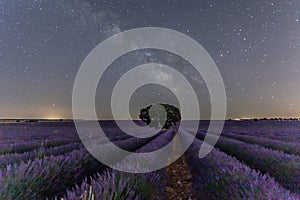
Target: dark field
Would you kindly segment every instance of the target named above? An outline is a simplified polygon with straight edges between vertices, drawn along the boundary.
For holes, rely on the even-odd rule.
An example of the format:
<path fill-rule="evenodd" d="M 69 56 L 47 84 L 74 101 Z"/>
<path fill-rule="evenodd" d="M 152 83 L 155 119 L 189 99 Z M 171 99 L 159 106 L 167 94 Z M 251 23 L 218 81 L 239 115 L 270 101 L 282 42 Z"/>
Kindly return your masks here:
<path fill-rule="evenodd" d="M 180 198 L 179 191 L 189 191 L 182 199 L 299 199 L 300 189 L 300 121 L 246 121 L 227 121 L 222 134 L 214 148 L 204 159 L 199 159 L 198 154 L 208 126 L 208 121 L 201 121 L 196 138 L 193 144 L 181 158 L 179 163 L 155 172 L 140 174 L 132 174 L 116 171 L 102 164 L 89 154 L 82 144 L 78 136 L 73 122 L 34 122 L 0 123 L 0 199 L 53 199 L 57 198 L 72 199 L 160 199 Z M 136 152 L 150 152 L 158 149 L 167 144 L 174 136 L 174 130 L 163 131 L 152 137 L 139 140 L 120 131 L 112 121 L 101 121 L 100 123 L 109 139 L 117 145 L 129 151 Z M 99 145 L 104 145 L 93 129 L 89 128 L 89 122 L 86 122 L 86 139 L 100 141 Z M 177 173 L 182 173 L 189 178 L 175 176 L 179 179 L 173 185 L 174 177 Z M 115 164 L 126 165 L 126 156 L 121 163 Z M 182 134 L 189 135 L 192 130 L 187 130 Z"/>

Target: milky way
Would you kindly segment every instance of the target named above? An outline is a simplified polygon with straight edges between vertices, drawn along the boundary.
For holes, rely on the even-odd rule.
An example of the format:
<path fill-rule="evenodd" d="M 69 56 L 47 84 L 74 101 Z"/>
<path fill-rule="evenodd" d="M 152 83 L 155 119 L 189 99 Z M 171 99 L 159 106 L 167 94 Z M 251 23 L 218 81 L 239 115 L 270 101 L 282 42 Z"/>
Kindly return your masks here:
<path fill-rule="evenodd" d="M 282 0 L 272 1 L 257 0 L 249 1 L 220 1 L 215 0 L 207 1 L 163 1 L 159 0 L 143 1 L 67 1 L 62 0 L 26 1 L 5 0 L 0 2 L 0 118 L 43 118 L 50 117 L 69 118 L 73 115 L 71 110 L 72 98 L 72 89 L 74 80 L 81 63 L 90 51 L 99 43 L 113 34 L 137 27 L 163 27 L 173 29 L 184 33 L 199 42 L 209 53 L 217 65 L 223 77 L 227 93 L 228 109 L 228 118 L 249 117 L 299 117 L 300 107 L 300 95 L 299 91 L 300 75 L 300 0 L 286 1 Z M 110 81 L 114 81 L 131 65 L 152 61 L 158 62 L 164 58 L 172 58 L 169 64 L 179 66 L 189 66 L 171 55 L 163 56 L 156 52 L 150 50 L 131 54 L 125 58 L 121 58 L 113 64 L 105 79 L 103 88 L 110 88 Z M 202 79 L 191 72 L 190 79 L 199 85 L 198 97 L 203 99 L 200 108 L 203 112 L 205 117 L 209 117 L 209 101 L 207 92 Z M 166 99 L 173 99 L 172 94 L 163 88 L 152 87 L 148 100 L 164 94 Z M 100 91 L 97 97 L 100 118 L 107 118 L 111 117 L 106 109 Z M 138 107 L 149 102 L 145 101 L 137 105 L 131 105 L 133 112 L 137 111 Z M 157 77 L 165 77 L 163 72 L 157 72 Z M 136 99 L 143 99 L 136 93 Z M 167 77 L 171 82 L 173 77 Z"/>

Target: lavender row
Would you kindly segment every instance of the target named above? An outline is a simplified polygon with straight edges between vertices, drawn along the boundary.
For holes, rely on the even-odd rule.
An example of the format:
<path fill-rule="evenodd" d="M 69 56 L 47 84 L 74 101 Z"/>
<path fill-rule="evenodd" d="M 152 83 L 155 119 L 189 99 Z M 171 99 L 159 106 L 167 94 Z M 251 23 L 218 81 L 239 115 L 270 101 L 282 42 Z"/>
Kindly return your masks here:
<path fill-rule="evenodd" d="M 59 146 L 46 148 L 44 147 L 43 146 L 35 150 L 22 153 L 18 154 L 19 153 L 0 155 L 0 169 L 4 169 L 8 165 L 17 165 L 22 162 L 26 163 L 27 162 L 35 158 L 42 158 L 46 156 L 54 156 L 61 155 L 68 152 L 73 151 L 73 150 L 83 148 L 83 145 L 80 143 L 72 143 L 68 144 Z"/>
<path fill-rule="evenodd" d="M 38 123 L 14 123 L 4 124 L 0 123 L 0 136 L 2 139 L 0 142 L 1 144 L 2 142 L 11 144 L 16 143 L 29 142 L 33 140 L 70 140 L 79 139 L 73 122 L 40 122 Z"/>
<path fill-rule="evenodd" d="M 50 147 L 67 144 L 68 143 L 80 142 L 82 138 L 79 138 L 75 127 L 73 122 L 39 122 L 37 123 L 14 123 L 4 124 L 0 123 L 0 154 L 11 153 L 22 153 L 27 151 L 31 151 L 40 147 L 42 142 L 44 143 L 45 147 Z M 115 140 L 126 139 L 130 137 L 125 134 L 110 122 L 102 122 L 103 130 L 111 140 Z M 82 125 L 86 135 L 82 137 L 85 137 L 88 139 L 98 139 L 99 137 L 98 131 L 95 128 L 91 127 L 89 122 L 83 122 Z"/>
<path fill-rule="evenodd" d="M 32 159 L 36 158 L 41 158 L 45 156 L 51 156 L 49 155 L 55 156 L 64 154 L 73 150 L 83 148 L 83 147 L 82 143 L 71 143 L 63 145 L 51 147 L 47 147 L 45 146 L 49 146 L 42 143 L 39 145 L 41 146 L 35 145 L 30 148 L 37 148 L 31 151 L 27 151 L 23 153 L 9 153 L 1 155 L 0 156 L 0 169 L 6 168 L 5 167 L 9 164 L 16 164 L 18 165 L 21 161 L 25 162 Z M 125 136 L 127 137 L 122 137 L 116 138 L 118 137 L 112 138 L 114 142 L 129 138 L 129 136 Z M 98 139 L 98 143 L 96 144 L 101 144 L 104 142 Z"/>
<path fill-rule="evenodd" d="M 292 194 L 281 186 L 272 178 L 267 175 L 263 175 L 247 166 L 239 162 L 236 158 L 229 156 L 222 152 L 214 148 L 206 157 L 199 159 L 199 150 L 202 144 L 200 140 L 196 139 L 185 155 L 188 164 L 192 175 L 192 195 L 200 199 L 222 200 L 241 199 L 286 199 L 295 200 L 300 198 L 297 194 Z"/>
<path fill-rule="evenodd" d="M 0 199 L 39 199 L 52 198 L 52 195 L 61 195 L 67 187 L 73 187 L 73 182 L 80 178 L 82 173 L 83 174 L 88 171 L 90 163 L 97 163 L 90 158 L 85 150 L 79 149 L 65 155 L 45 157 L 41 159 L 35 159 L 25 163 L 23 162 L 18 165 L 8 165 L 6 170 L 2 170 L 0 173 Z M 100 164 L 97 168 L 104 168 Z M 72 179 L 72 183 L 68 182 Z"/>
<path fill-rule="evenodd" d="M 249 144 L 239 141 L 232 139 L 226 138 L 221 136 L 216 144 L 216 147 L 228 154 L 233 156 L 240 160 L 245 162 L 248 165 L 253 168 L 259 170 L 263 173 L 267 173 L 274 177 L 276 181 L 282 184 L 286 188 L 293 192 L 300 193 L 300 157 L 293 155 L 283 153 L 283 152 L 265 148 L 257 145 Z M 202 140 L 204 139 L 204 134 L 197 134 L 197 137 Z M 208 143 L 213 136 L 211 133 L 208 138 Z"/>
<path fill-rule="evenodd" d="M 24 142 L 9 144 L 0 144 L 0 154 L 15 153 L 21 153 L 29 151 L 32 151 L 39 148 L 42 144 L 45 147 L 54 147 L 67 144 L 73 142 L 73 140 L 54 140 L 50 141 L 40 140 L 34 140 L 36 141 Z"/>
<path fill-rule="evenodd" d="M 226 121 L 223 133 L 230 133 L 244 135 L 249 135 L 261 137 L 271 139 L 281 140 L 282 141 L 289 142 L 293 141 L 300 142 L 300 122 L 298 121 L 278 121 L 266 120 L 255 122 L 256 121 L 252 121 L 248 120 L 250 121 Z"/>
<path fill-rule="evenodd" d="M 29 143 L 33 141 L 39 142 L 44 141 L 63 141 L 78 142 L 81 140 L 78 135 L 75 126 L 73 122 L 46 122 L 28 123 L 24 123 L 10 123 L 6 124 L 0 123 L 0 136 L 1 140 L 0 142 L 0 146 L 6 144 L 10 145 L 24 143 Z M 116 125 L 113 121 L 101 121 L 101 129 L 105 132 L 110 139 L 126 136 Z M 83 136 L 91 139 L 100 137 L 98 132 L 99 126 L 94 126 L 92 122 L 86 121 L 80 122 L 80 129 L 87 135 Z"/>
<path fill-rule="evenodd" d="M 71 143 L 81 142 L 78 138 L 74 137 L 73 139 L 59 139 L 59 138 L 51 140 L 45 139 L 47 140 L 36 140 L 24 142 L 17 143 L 13 143 L 9 144 L 9 143 L 4 144 L 0 144 L 0 154 L 15 153 L 23 153 L 28 151 L 32 151 L 36 150 L 42 146 L 47 148 L 50 147 L 54 147 Z M 121 134 L 120 132 L 116 133 L 115 134 L 113 130 L 107 137 L 112 141 L 117 141 L 126 139 L 130 138 L 130 136 L 126 134 Z M 86 135 L 86 139 L 84 140 L 98 140 L 102 138 L 97 134 L 87 133 Z"/>
<path fill-rule="evenodd" d="M 0 173 L 0 199 L 18 199 L 22 197 L 24 199 L 43 199 L 47 198 L 51 199 L 55 196 L 62 196 L 66 189 L 70 188 L 77 184 L 81 183 L 85 177 L 89 177 L 98 172 L 102 171 L 107 168 L 92 156 L 84 149 L 79 149 L 66 154 L 58 156 L 46 156 L 41 159 L 37 158 L 26 163 L 22 162 L 18 165 L 8 165 L 6 170 L 2 170 Z M 138 143 L 135 138 L 131 138 L 117 143 L 121 146 L 125 146 L 130 150 L 135 150 L 147 143 L 150 139 L 139 140 Z M 109 151 L 103 152 L 110 156 L 114 156 Z"/>
<path fill-rule="evenodd" d="M 162 134 L 155 138 L 150 142 L 136 151 L 136 152 L 141 153 L 148 152 L 152 152 L 162 148 L 163 147 L 169 143 L 174 137 L 176 132 L 172 129 L 167 131 L 162 133 Z"/>
<path fill-rule="evenodd" d="M 266 148 L 275 149 L 273 150 L 283 151 L 284 153 L 291 154 L 300 155 L 300 143 L 294 142 L 286 142 L 278 140 L 273 139 L 269 139 L 261 137 L 251 136 L 246 135 L 230 134 L 222 134 L 226 137 L 239 140 L 244 142 L 252 144 L 256 144 L 262 146 Z"/>
<path fill-rule="evenodd" d="M 161 164 L 167 164 L 167 162 L 171 155 L 172 151 L 172 145 L 167 146 L 174 137 L 175 133 L 173 129 L 172 129 L 165 132 L 160 133 L 158 137 L 155 138 L 150 142 L 138 149 L 137 149 L 136 153 L 139 153 L 137 154 L 131 154 L 124 158 L 121 163 L 119 163 L 116 165 L 126 166 L 127 163 L 130 163 L 131 167 L 133 165 L 137 165 L 137 167 L 141 167 L 144 169 L 149 169 L 146 171 L 153 171 L 153 169 L 160 169 Z M 161 150 L 161 148 L 166 148 L 164 149 L 166 150 L 157 152 L 157 150 Z M 137 172 L 133 170 L 135 174 Z M 145 153 L 149 153 L 150 154 L 145 154 Z"/>
<path fill-rule="evenodd" d="M 66 200 L 87 199 L 86 196 L 92 196 L 96 199 L 137 199 L 153 199 L 155 196 L 155 199 L 163 199 L 165 195 L 162 195 L 164 186 L 162 181 L 163 171 L 154 172 L 139 174 L 132 174 L 123 172 L 119 172 L 115 170 L 110 170 L 103 174 L 92 180 L 90 184 L 86 181 L 81 184 L 81 186 L 76 186 L 76 189 L 68 191 L 67 194 Z M 140 153 L 151 152 L 161 148 L 169 143 L 173 139 L 174 135 L 174 130 L 170 130 L 161 134 L 150 142 L 139 149 L 136 152 Z M 133 163 L 131 159 L 125 158 L 122 162 L 117 164 L 118 168 L 128 167 L 128 163 L 134 172 L 134 170 L 138 171 L 146 169 L 148 170 L 150 166 L 144 164 L 146 163 L 153 162 L 156 164 L 162 158 L 159 156 L 155 158 L 149 156 L 146 161 L 136 156 Z"/>
<path fill-rule="evenodd" d="M 80 199 L 84 200 L 91 199 L 112 199 L 122 199 L 138 200 L 153 199 L 160 199 L 154 194 L 157 194 L 157 191 L 161 182 L 161 178 L 158 173 L 138 174 L 130 174 L 124 173 L 114 170 L 109 170 L 102 174 L 98 174 L 97 178 L 93 179 L 88 184 L 88 181 L 84 181 L 81 186 L 76 188 L 76 191 L 67 191 L 67 197 L 63 198 L 63 200 L 76 200 Z"/>

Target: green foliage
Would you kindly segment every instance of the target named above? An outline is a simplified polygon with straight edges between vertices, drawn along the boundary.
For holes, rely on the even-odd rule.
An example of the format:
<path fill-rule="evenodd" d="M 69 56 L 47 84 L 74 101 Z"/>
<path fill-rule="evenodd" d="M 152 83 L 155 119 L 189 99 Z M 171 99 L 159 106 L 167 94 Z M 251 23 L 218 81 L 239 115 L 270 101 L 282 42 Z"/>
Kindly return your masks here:
<path fill-rule="evenodd" d="M 168 129 L 173 125 L 174 125 L 181 120 L 181 117 L 180 110 L 176 107 L 172 105 L 159 103 L 160 104 L 154 105 L 150 105 L 145 108 L 142 108 L 139 115 L 140 119 L 146 123 L 146 124 L 156 128 L 160 127 L 160 125 L 164 125 L 161 127 L 164 129 Z M 153 114 L 151 116 L 150 112 L 150 108 Z"/>

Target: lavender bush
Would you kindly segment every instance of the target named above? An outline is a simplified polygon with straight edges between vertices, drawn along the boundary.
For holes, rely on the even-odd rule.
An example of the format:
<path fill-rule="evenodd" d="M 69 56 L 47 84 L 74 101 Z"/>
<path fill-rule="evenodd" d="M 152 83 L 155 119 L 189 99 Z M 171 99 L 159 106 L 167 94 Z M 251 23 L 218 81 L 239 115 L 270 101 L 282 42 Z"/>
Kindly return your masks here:
<path fill-rule="evenodd" d="M 106 167 L 95 159 L 84 149 L 79 149 L 66 154 L 58 156 L 46 156 L 41 159 L 37 158 L 26 163 L 22 162 L 18 165 L 8 165 L 5 170 L 0 171 L 0 199 L 17 199 L 21 198 L 26 199 L 40 199 L 51 198 L 55 196 L 60 196 L 64 194 L 65 190 L 72 187 L 76 184 L 80 183 L 85 177 L 89 177 L 98 172 L 103 171 Z M 119 144 L 126 147 L 131 150 L 135 150 L 146 144 L 150 139 L 137 142 L 135 138 L 130 138 L 124 141 L 120 141 Z"/>
<path fill-rule="evenodd" d="M 200 147 L 202 143 L 198 140 L 195 140 L 193 144 L 185 155 L 192 174 L 192 193 L 200 199 L 222 200 L 243 199 L 289 199 L 294 200 L 299 199 L 299 196 L 291 193 L 275 182 L 275 180 L 267 175 L 262 175 L 258 172 L 241 163 L 236 159 L 214 148 L 204 159 L 199 159 L 198 155 Z"/>
<path fill-rule="evenodd" d="M 255 169 L 259 170 L 263 173 L 268 173 L 273 177 L 286 188 L 293 192 L 300 193 L 300 157 L 283 153 L 283 152 L 265 148 L 257 145 L 248 144 L 243 142 L 221 136 L 218 141 L 216 145 L 219 149 L 230 155 L 231 155 L 244 162 L 251 167 Z M 204 134 L 197 134 L 197 138 L 204 139 Z M 214 137 L 211 133 L 209 137 Z"/>
<path fill-rule="evenodd" d="M 96 199 L 105 199 L 109 200 L 126 199 L 131 199 L 135 200 L 144 199 L 153 199 L 154 196 L 156 200 L 157 199 L 163 199 L 164 195 L 162 194 L 164 190 L 164 186 L 161 177 L 165 177 L 163 170 L 156 172 L 147 173 L 139 174 L 132 174 L 121 172 L 115 170 L 111 170 L 103 174 L 98 174 L 98 178 L 92 180 L 89 185 L 86 180 L 81 186 L 76 186 L 75 190 L 68 191 L 66 199 L 70 200 L 81 199 L 85 200 L 92 196 Z M 136 152 L 149 152 L 154 151 L 166 145 L 173 139 L 174 135 L 174 130 L 170 130 L 165 132 L 160 132 L 159 137 L 155 137 L 152 141 L 138 149 Z M 134 162 L 130 162 L 130 166 L 135 168 L 136 171 L 138 171 L 142 168 L 146 168 L 149 166 L 145 165 L 145 160 L 142 160 L 137 156 Z M 128 165 L 128 160 L 125 156 L 121 163 L 115 164 L 119 167 L 122 165 Z M 163 156 L 158 158 L 147 158 L 147 161 L 152 160 L 150 161 L 156 162 L 160 160 L 165 158 Z M 158 163 L 151 163 L 156 164 Z"/>
<path fill-rule="evenodd" d="M 27 123 L 21 123 L 14 123 L 4 124 L 0 123 L 0 154 L 13 153 L 21 153 L 38 149 L 43 142 L 44 147 L 53 147 L 70 143 L 82 142 L 81 141 L 77 133 L 73 122 L 49 122 Z M 125 134 L 114 126 L 111 121 L 103 122 L 102 121 L 104 132 L 108 133 L 107 136 L 112 141 L 128 139 L 130 136 Z M 83 125 L 86 131 L 86 139 L 88 140 L 99 139 L 99 135 L 94 129 L 89 127 L 89 122 L 84 122 Z"/>
<path fill-rule="evenodd" d="M 286 142 L 278 140 L 273 139 L 269 139 L 261 137 L 247 135 L 231 134 L 222 134 L 226 137 L 239 140 L 244 142 L 252 144 L 256 144 L 262 146 L 266 148 L 274 149 L 275 150 L 282 151 L 288 154 L 294 154 L 299 156 L 300 154 L 300 143 L 294 142 Z"/>
<path fill-rule="evenodd" d="M 55 156 L 64 154 L 74 150 L 77 149 L 83 148 L 83 145 L 80 143 L 73 143 L 69 144 L 53 147 L 46 148 L 42 146 L 36 150 L 20 153 L 8 154 L 0 155 L 0 169 L 5 169 L 7 165 L 17 165 L 23 161 L 25 163 L 30 160 L 37 158 L 41 158 L 45 156 Z"/>
<path fill-rule="evenodd" d="M 36 140 L 25 142 L 19 141 L 21 142 L 15 143 L 10 143 L 0 144 L 0 154 L 15 153 L 21 153 L 38 149 L 42 145 L 45 147 L 54 147 L 67 144 L 72 142 L 74 141 L 68 140 L 61 140 L 57 139 L 59 140 L 50 140 L 52 141 L 46 140 Z"/>
<path fill-rule="evenodd" d="M 254 136 L 271 139 L 274 139 L 287 142 L 300 142 L 300 125 L 299 121 L 280 121 L 264 120 L 256 122 L 248 120 L 249 121 L 226 121 L 225 126 L 223 132 L 224 134 L 230 133 L 242 135 L 249 135 Z"/>
<path fill-rule="evenodd" d="M 157 191 L 159 190 L 159 186 L 161 182 L 160 177 L 157 173 L 139 174 L 131 174 L 119 172 L 115 170 L 112 170 L 100 175 L 98 173 L 98 178 L 92 180 L 90 184 L 86 182 L 88 181 L 83 182 L 81 186 L 77 186 L 75 191 L 68 191 L 67 194 L 66 200 L 76 200 L 81 199 L 88 200 L 87 196 L 92 196 L 96 199 L 115 200 L 123 200 L 128 199 L 132 200 L 153 199 L 153 197 L 157 196 Z"/>

